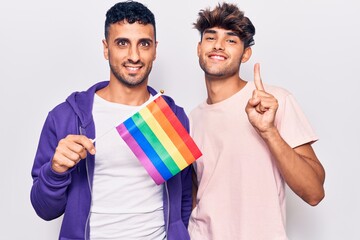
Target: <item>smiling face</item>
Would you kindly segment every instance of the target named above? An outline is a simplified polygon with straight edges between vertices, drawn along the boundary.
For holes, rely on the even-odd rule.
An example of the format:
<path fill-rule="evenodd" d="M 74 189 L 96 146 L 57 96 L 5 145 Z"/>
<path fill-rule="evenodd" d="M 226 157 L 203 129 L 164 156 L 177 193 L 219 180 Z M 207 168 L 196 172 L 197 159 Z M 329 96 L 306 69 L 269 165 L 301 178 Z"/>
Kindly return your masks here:
<path fill-rule="evenodd" d="M 122 84 L 128 87 L 135 87 L 143 84 L 147 84 L 149 75 L 151 71 L 153 62 L 156 57 L 156 44 L 153 24 L 148 24 L 144 25 L 137 22 L 131 24 L 125 21 L 121 21 L 110 25 L 108 35 L 106 40 L 103 40 L 104 52 L 104 56 L 109 62 L 111 72 L 110 75 L 110 81 L 117 80 Z"/>
<path fill-rule="evenodd" d="M 237 35 L 233 31 L 215 27 L 213 28 L 206 29 L 203 33 L 202 39 L 199 43 L 197 48 L 200 66 L 203 70 L 207 78 L 211 79 L 224 78 L 228 78 L 236 75 L 237 77 L 239 74 L 239 68 L 241 63 L 247 61 L 251 55 L 251 48 L 244 49 L 244 44 Z"/>

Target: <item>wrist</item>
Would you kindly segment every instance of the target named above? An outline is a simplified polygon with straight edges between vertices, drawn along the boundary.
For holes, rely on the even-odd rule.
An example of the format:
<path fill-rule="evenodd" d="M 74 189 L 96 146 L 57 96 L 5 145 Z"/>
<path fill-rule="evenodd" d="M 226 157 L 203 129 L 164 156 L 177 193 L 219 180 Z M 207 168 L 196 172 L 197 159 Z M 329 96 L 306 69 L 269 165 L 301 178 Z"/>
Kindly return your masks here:
<path fill-rule="evenodd" d="M 260 136 L 266 141 L 269 142 L 275 141 L 274 140 L 279 138 L 280 136 L 278 129 L 274 126 L 273 127 L 267 128 L 267 129 L 263 131 L 259 131 Z"/>

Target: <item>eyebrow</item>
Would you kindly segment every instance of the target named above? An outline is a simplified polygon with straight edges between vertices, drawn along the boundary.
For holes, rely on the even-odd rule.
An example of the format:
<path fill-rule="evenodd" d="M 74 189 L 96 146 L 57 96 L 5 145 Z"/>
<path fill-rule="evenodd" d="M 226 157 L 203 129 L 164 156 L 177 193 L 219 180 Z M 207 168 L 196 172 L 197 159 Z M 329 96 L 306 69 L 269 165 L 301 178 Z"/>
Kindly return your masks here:
<path fill-rule="evenodd" d="M 208 34 L 206 33 L 211 34 L 215 34 L 218 32 L 215 30 L 211 29 L 208 29 L 204 30 L 203 34 Z M 233 31 L 229 30 L 231 31 L 227 31 L 226 34 L 230 36 L 234 36 L 239 37 L 239 35 Z"/>
<path fill-rule="evenodd" d="M 204 30 L 203 34 L 204 32 L 204 34 L 208 33 L 213 34 L 217 33 L 217 31 L 211 29 L 208 29 Z"/>
<path fill-rule="evenodd" d="M 138 42 L 142 42 L 145 41 L 153 43 L 154 42 L 153 39 L 149 38 L 142 38 L 138 40 L 140 41 Z"/>
<path fill-rule="evenodd" d="M 130 39 L 128 38 L 119 37 L 119 38 L 114 39 L 114 43 L 115 42 L 123 41 L 130 42 Z M 139 42 L 143 42 L 145 41 L 153 43 L 154 42 L 153 39 L 149 38 L 141 38 L 137 41 Z"/>

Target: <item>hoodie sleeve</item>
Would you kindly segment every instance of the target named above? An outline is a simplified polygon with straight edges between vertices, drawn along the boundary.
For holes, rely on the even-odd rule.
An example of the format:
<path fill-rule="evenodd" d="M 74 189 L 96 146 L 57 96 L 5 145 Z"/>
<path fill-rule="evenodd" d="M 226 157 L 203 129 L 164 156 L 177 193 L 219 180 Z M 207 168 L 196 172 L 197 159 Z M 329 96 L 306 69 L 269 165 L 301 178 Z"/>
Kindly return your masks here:
<path fill-rule="evenodd" d="M 185 226 L 188 227 L 189 219 L 191 214 L 192 208 L 192 181 L 191 183 L 192 177 L 192 170 L 191 166 L 186 167 L 182 172 L 182 192 L 183 190 L 182 197 L 182 222 L 183 220 Z"/>
<path fill-rule="evenodd" d="M 182 210 L 181 208 L 182 220 L 187 228 L 192 208 L 192 170 L 191 166 L 187 166 L 181 173 L 182 183 Z M 189 120 L 183 109 L 184 108 L 177 107 L 176 112 L 176 114 L 183 125 L 187 131 L 188 133 L 189 131 Z"/>
<path fill-rule="evenodd" d="M 33 179 L 33 183 L 30 194 L 31 202 L 37 214 L 45 220 L 51 220 L 61 216 L 64 212 L 67 200 L 67 188 L 71 181 L 71 176 L 69 172 L 59 174 L 53 171 L 51 167 L 51 161 L 58 143 L 57 135 L 55 129 L 55 125 L 50 112 L 44 124 L 41 134 L 31 174 Z"/>

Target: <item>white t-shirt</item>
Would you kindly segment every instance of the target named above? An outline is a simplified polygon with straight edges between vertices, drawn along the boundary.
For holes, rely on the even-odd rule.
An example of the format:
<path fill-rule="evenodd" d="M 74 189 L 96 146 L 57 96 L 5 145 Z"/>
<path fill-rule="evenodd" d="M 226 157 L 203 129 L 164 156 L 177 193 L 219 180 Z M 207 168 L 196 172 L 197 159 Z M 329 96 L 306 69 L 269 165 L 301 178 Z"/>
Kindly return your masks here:
<path fill-rule="evenodd" d="M 156 185 L 152 179 L 130 149 L 123 140 L 114 127 L 118 125 L 133 113 L 139 109 L 139 107 L 119 104 L 106 101 L 95 94 L 93 110 L 96 132 L 96 140 L 95 144 L 96 148 L 94 178 L 93 182 L 91 211 L 90 222 L 90 239 L 94 240 L 97 239 L 155 239 L 153 240 L 165 239 L 165 228 L 163 206 L 163 185 Z"/>
<path fill-rule="evenodd" d="M 192 212 L 189 224 L 189 231 L 192 240 L 222 240 L 226 239 L 249 240 L 286 240 L 285 184 L 265 143 L 249 122 L 245 109 L 246 104 L 251 97 L 255 87 L 253 82 L 248 82 L 244 88 L 229 98 L 221 102 L 210 105 L 204 102 L 190 113 L 190 133 L 204 155 L 194 163 L 197 173 L 199 185 L 197 196 L 197 205 Z M 278 99 L 279 105 L 275 121 L 281 135 L 290 146 L 294 147 L 317 140 L 316 136 L 292 95 L 284 89 L 265 85 L 265 90 L 273 95 Z"/>

